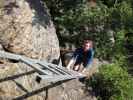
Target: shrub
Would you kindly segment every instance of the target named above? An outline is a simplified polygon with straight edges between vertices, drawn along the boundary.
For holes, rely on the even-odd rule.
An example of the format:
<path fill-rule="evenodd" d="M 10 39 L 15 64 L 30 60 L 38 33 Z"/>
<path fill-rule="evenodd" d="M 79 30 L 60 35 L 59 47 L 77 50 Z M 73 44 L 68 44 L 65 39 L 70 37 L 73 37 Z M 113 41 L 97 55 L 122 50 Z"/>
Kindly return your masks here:
<path fill-rule="evenodd" d="M 112 64 L 108 65 L 103 65 L 100 69 L 100 71 L 96 74 L 89 80 L 87 81 L 87 85 L 93 86 L 91 87 L 95 90 L 94 91 L 99 99 L 106 100 L 133 100 L 133 80 L 129 74 L 128 74 L 126 70 L 123 69 L 116 64 Z"/>

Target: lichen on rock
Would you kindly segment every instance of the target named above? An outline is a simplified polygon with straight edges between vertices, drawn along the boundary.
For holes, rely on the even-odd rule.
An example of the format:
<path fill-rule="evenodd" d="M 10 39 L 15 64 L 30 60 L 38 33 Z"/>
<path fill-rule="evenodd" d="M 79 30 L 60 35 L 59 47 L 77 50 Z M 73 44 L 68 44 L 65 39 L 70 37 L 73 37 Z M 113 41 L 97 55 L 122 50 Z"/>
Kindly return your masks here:
<path fill-rule="evenodd" d="M 59 51 L 59 43 L 57 38 L 55 29 L 53 24 L 51 20 L 46 7 L 42 5 L 41 5 L 40 1 L 32 0 L 5 0 L 5 5 L 3 10 L 2 8 L 3 15 L 0 16 L 2 17 L 0 20 L 0 41 L 1 43 L 8 51 L 20 54 L 23 54 L 30 57 L 35 58 L 45 59 L 45 60 L 50 56 L 54 59 L 58 59 L 60 54 Z"/>

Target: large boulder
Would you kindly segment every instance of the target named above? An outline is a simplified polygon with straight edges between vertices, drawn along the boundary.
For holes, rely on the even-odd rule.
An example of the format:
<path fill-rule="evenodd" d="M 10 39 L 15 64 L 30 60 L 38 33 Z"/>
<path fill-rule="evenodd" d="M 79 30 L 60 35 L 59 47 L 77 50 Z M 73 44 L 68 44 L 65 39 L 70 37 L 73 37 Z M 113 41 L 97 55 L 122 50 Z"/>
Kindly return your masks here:
<path fill-rule="evenodd" d="M 45 60 L 49 58 L 58 59 L 60 54 L 59 51 L 59 43 L 56 34 L 55 28 L 50 18 L 50 16 L 48 13 L 48 11 L 45 4 L 42 3 L 38 0 L 26 0 L 28 1 L 22 0 L 5 0 L 3 4 L 4 5 L 0 12 L 1 12 L 0 17 L 0 42 L 6 50 L 16 53 L 25 55 L 30 57 L 35 58 L 45 59 Z"/>
<path fill-rule="evenodd" d="M 27 56 L 31 58 L 41 59 L 42 60 L 51 61 L 55 60 L 58 61 L 60 55 L 59 44 L 55 29 L 55 28 L 52 22 L 46 6 L 45 4 L 41 3 L 41 1 L 39 0 L 2 0 L 0 6 L 0 41 L 1 47 L 3 47 L 6 51 Z M 1 60 L 0 69 L 0 99 L 6 100 L 7 99 L 11 99 L 17 96 L 22 95 L 26 92 L 26 93 L 41 88 L 41 87 L 35 80 L 35 71 L 26 65 L 25 65 L 21 63 L 12 63 L 5 61 Z M 31 98 L 31 99 L 36 100 L 42 100 L 45 96 L 45 90 L 40 97 L 40 95 L 38 95 Z"/>

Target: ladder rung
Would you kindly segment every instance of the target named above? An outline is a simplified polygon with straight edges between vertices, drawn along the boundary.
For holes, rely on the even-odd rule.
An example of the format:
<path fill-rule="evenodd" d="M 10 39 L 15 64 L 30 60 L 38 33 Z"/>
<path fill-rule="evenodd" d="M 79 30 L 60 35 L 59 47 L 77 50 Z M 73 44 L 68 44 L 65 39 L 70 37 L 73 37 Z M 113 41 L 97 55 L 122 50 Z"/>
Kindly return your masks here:
<path fill-rule="evenodd" d="M 54 69 L 53 69 L 46 65 L 41 65 L 43 64 L 37 63 L 44 68 L 46 68 L 51 71 L 59 75 L 62 74 L 60 73 Z"/>
<path fill-rule="evenodd" d="M 9 59 L 15 60 L 19 61 L 21 58 L 21 56 L 16 54 L 12 54 L 4 51 L 0 51 L 0 58 Z"/>
<path fill-rule="evenodd" d="M 50 65 L 52 67 L 62 71 L 67 74 L 71 75 L 71 74 L 68 70 L 67 68 L 66 70 L 66 68 L 62 66 L 63 67 L 57 67 L 59 66 L 51 63 L 48 63 L 48 65 Z"/>
<path fill-rule="evenodd" d="M 79 72 L 71 70 L 69 70 L 62 66 L 63 67 L 57 67 L 59 66 L 54 64 L 48 63 L 50 65 L 54 68 L 56 68 L 62 71 L 68 73 L 66 74 L 72 75 L 78 77 L 85 77 L 85 76 L 80 74 Z"/>
<path fill-rule="evenodd" d="M 50 73 L 45 70 L 44 71 L 41 67 L 40 69 L 40 65 L 37 64 L 30 61 L 28 60 L 30 59 L 25 59 L 28 57 L 22 57 L 21 60 L 23 62 L 30 66 L 41 74 L 45 74 L 50 75 Z"/>
<path fill-rule="evenodd" d="M 63 74 L 70 75 L 70 73 L 68 73 L 68 72 L 61 69 L 62 68 L 57 67 L 57 65 L 46 63 L 42 61 L 37 62 L 42 65 L 48 65 L 49 67 L 54 69 Z"/>
<path fill-rule="evenodd" d="M 0 51 L 0 58 L 2 58 L 14 60 L 20 61 L 28 65 L 37 71 L 40 75 L 37 75 L 41 78 L 50 82 L 53 82 L 67 80 L 77 78 L 86 77 L 81 74 L 72 70 L 67 70 L 67 69 L 63 67 L 58 67 L 60 66 L 50 63 L 46 63 L 48 62 L 33 59 L 23 56 L 15 54 L 9 53 L 4 51 Z"/>

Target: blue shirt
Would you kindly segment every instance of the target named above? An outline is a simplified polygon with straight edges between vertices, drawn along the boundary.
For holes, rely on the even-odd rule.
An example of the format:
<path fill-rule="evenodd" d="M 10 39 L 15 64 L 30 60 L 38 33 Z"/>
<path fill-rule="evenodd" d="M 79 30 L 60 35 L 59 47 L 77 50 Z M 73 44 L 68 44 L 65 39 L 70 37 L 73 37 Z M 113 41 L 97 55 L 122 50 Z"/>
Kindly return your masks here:
<path fill-rule="evenodd" d="M 94 52 L 92 48 L 91 48 L 85 53 L 83 50 L 83 48 L 80 48 L 76 49 L 73 55 L 73 58 L 76 59 L 75 65 L 83 63 L 83 65 L 85 68 L 89 66 L 87 65 L 90 65 L 92 63 L 93 59 Z"/>

